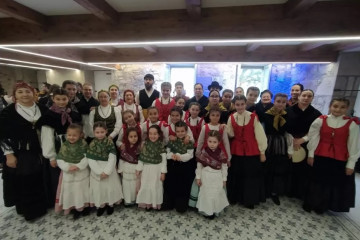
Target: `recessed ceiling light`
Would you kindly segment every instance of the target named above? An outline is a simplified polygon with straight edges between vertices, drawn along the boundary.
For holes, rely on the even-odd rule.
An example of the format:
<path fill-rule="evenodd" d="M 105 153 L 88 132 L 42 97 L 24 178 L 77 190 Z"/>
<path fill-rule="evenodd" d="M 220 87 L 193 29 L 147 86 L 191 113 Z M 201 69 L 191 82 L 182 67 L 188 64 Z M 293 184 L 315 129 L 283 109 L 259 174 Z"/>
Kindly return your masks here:
<path fill-rule="evenodd" d="M 26 68 L 45 70 L 51 70 L 53 69 L 38 67 L 24 65 L 14 64 L 4 63 L 0 63 L 0 65 L 10 66 L 19 67 Z"/>
<path fill-rule="evenodd" d="M 25 61 L 13 59 L 3 58 L 0 57 L 0 60 L 3 60 L 13 62 L 23 63 L 35 65 L 49 67 L 59 68 L 64 69 L 74 70 L 78 70 L 80 69 L 65 67 L 54 65 L 38 63 Z"/>

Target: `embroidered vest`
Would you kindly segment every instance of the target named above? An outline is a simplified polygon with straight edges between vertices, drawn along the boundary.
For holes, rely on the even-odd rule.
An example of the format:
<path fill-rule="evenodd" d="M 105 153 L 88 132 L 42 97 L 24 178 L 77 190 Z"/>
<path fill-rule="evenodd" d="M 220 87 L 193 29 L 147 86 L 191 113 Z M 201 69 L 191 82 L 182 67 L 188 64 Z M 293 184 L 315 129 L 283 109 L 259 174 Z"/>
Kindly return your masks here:
<path fill-rule="evenodd" d="M 200 119 L 195 126 L 192 126 L 190 123 L 190 117 L 186 117 L 185 120 L 185 122 L 192 132 L 194 138 L 195 144 L 194 142 L 194 147 L 197 147 L 198 141 L 199 136 L 201 131 L 202 125 L 202 124 L 204 120 L 205 119 L 201 118 Z"/>
<path fill-rule="evenodd" d="M 255 113 L 251 113 L 250 120 L 248 124 L 243 126 L 238 125 L 236 121 L 235 120 L 234 114 L 231 115 L 231 120 L 232 126 L 234 130 L 234 138 L 231 143 L 231 153 L 235 155 L 242 156 L 253 156 L 260 155 L 260 150 L 259 152 L 257 141 L 255 137 L 254 126 L 254 122 L 256 117 L 257 117 Z"/>
<path fill-rule="evenodd" d="M 175 106 L 175 101 L 172 99 L 169 100 L 171 101 L 167 104 L 164 104 L 162 103 L 160 98 L 157 98 L 155 101 L 155 107 L 158 109 L 159 113 L 159 120 L 162 121 L 167 121 L 170 114 L 170 110 Z"/>
<path fill-rule="evenodd" d="M 109 116 L 110 117 L 105 118 L 101 117 L 99 113 L 99 109 L 97 109 L 101 106 L 99 106 L 95 108 L 94 122 L 101 121 L 105 122 L 108 130 L 107 136 L 111 134 L 113 131 L 115 127 L 116 122 L 116 118 L 114 108 L 115 107 L 111 106 L 111 112 Z"/>

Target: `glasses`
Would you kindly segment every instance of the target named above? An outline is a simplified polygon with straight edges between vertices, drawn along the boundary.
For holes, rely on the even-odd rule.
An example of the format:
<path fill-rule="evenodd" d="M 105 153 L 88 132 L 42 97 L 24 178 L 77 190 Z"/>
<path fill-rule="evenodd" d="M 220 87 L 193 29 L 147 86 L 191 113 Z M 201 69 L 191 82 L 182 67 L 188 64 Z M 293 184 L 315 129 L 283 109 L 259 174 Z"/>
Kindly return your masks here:
<path fill-rule="evenodd" d="M 219 98 L 219 96 L 217 96 L 212 95 L 212 96 L 209 97 L 213 98 Z"/>

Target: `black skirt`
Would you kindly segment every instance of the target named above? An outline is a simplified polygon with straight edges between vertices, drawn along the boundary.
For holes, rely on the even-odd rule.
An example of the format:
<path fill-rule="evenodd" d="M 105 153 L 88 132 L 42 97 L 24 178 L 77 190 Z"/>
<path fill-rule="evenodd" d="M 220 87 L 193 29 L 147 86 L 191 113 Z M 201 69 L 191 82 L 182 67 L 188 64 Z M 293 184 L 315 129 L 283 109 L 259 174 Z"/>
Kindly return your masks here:
<path fill-rule="evenodd" d="M 186 210 L 188 203 L 192 184 L 195 177 L 195 165 L 196 163 L 194 158 L 186 162 L 181 162 L 170 160 L 167 161 L 167 172 L 166 177 L 164 183 L 164 208 L 173 208 L 175 207 L 178 211 L 182 212 Z"/>
<path fill-rule="evenodd" d="M 42 157 L 30 151 L 20 151 L 15 154 L 17 158 L 17 168 L 9 168 L 4 163 L 3 179 L 4 189 L 4 202 L 6 207 L 16 206 L 17 213 L 23 215 L 26 220 L 32 220 L 45 214 L 49 203 L 48 200 L 49 200 L 46 189 L 48 189 L 44 177 L 45 176 L 44 171 L 45 171 Z"/>
<path fill-rule="evenodd" d="M 346 165 L 346 161 L 340 161 L 330 158 L 315 156 L 310 183 L 308 189 L 305 204 L 312 209 L 322 212 L 329 210 L 337 212 L 349 212 L 349 210 L 355 206 L 355 173 L 348 177 L 345 173 Z"/>
<path fill-rule="evenodd" d="M 243 204 L 247 206 L 259 204 L 261 202 L 265 202 L 265 193 L 264 178 L 263 167 L 261 162 L 259 156 L 241 156 L 233 155 L 231 161 L 231 166 L 228 171 L 227 191 L 228 195 L 229 202 L 232 204 L 238 203 Z"/>

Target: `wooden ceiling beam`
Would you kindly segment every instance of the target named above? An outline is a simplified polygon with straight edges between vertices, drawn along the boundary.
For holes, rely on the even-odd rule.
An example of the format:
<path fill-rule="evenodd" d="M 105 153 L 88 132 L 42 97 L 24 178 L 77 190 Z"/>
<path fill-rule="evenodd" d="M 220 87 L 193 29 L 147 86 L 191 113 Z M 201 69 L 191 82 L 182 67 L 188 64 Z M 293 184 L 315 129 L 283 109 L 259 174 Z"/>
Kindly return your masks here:
<path fill-rule="evenodd" d="M 44 15 L 32 9 L 12 0 L 1 0 L 0 3 L 0 12 L 9 16 L 10 17 L 17 19 L 23 22 L 24 22 L 41 26 L 45 26 L 47 21 L 47 17 Z"/>
<path fill-rule="evenodd" d="M 288 0 L 285 4 L 285 15 L 290 18 L 299 16 L 312 7 L 318 0 Z"/>
<path fill-rule="evenodd" d="M 322 46 L 327 45 L 334 44 L 338 42 L 336 41 L 331 41 L 327 42 L 312 42 L 304 43 L 300 45 L 300 50 L 303 51 L 309 51 Z"/>
<path fill-rule="evenodd" d="M 259 48 L 261 45 L 261 44 L 254 43 L 252 44 L 248 44 L 246 47 L 246 52 L 252 52 Z"/>
<path fill-rule="evenodd" d="M 190 18 L 197 20 L 201 18 L 201 0 L 185 0 L 187 12 Z"/>
<path fill-rule="evenodd" d="M 151 45 L 143 47 L 144 49 L 151 53 L 156 53 L 157 51 L 157 47 L 155 46 L 149 46 Z"/>
<path fill-rule="evenodd" d="M 123 48 L 119 49 L 117 53 L 112 55 L 104 54 L 99 55 L 99 51 L 93 51 L 90 49 L 86 49 L 84 53 L 84 60 L 87 62 L 165 62 L 282 62 L 286 61 L 293 62 L 307 62 L 314 61 L 331 62 L 336 61 L 338 54 L 336 51 L 332 51 L 329 47 L 324 46 L 324 48 L 315 49 L 310 52 L 305 52 L 299 51 L 298 46 L 294 45 L 290 46 L 264 46 L 256 51 L 249 53 L 246 52 L 246 46 L 241 47 L 237 46 L 221 47 L 219 46 L 206 48 L 206 54 L 200 54 L 194 50 L 194 47 L 158 48 L 156 55 L 148 54 L 144 54 L 143 50 L 139 48 L 133 48 L 129 49 Z"/>
<path fill-rule="evenodd" d="M 118 19 L 118 12 L 110 5 L 104 0 L 73 0 L 76 2 L 84 8 L 102 20 L 110 22 L 117 23 Z"/>

